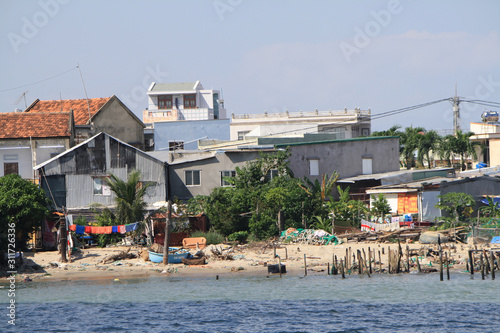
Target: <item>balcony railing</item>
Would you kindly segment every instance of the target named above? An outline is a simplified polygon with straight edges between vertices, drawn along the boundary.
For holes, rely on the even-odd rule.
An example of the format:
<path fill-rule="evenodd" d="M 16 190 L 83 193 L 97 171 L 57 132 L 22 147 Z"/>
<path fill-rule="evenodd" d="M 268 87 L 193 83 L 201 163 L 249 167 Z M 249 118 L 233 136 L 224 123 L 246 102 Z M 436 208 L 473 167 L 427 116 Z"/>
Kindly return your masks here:
<path fill-rule="evenodd" d="M 232 114 L 232 119 L 246 119 L 269 118 L 295 118 L 318 117 L 339 117 L 346 116 L 350 117 L 371 116 L 371 110 L 362 110 L 357 108 L 350 110 L 346 109 L 342 110 L 314 111 L 307 111 L 291 112 L 287 111 L 279 113 L 270 113 L 266 112 L 257 114 L 246 114 L 238 115 Z"/>

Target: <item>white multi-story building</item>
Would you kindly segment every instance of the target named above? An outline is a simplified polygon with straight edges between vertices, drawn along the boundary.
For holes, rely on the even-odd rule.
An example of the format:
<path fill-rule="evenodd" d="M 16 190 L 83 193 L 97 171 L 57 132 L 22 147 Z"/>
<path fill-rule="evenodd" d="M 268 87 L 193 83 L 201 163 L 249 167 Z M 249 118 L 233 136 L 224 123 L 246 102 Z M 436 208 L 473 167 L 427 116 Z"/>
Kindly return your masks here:
<path fill-rule="evenodd" d="M 482 123 L 470 122 L 470 131 L 476 134 L 470 138 L 473 141 L 479 141 L 484 146 L 476 149 L 479 161 L 486 163 L 487 166 L 495 166 L 500 165 L 500 132 L 499 113 L 494 111 L 487 111 L 482 114 Z"/>
<path fill-rule="evenodd" d="M 153 82 L 147 92 L 148 98 L 148 108 L 143 111 L 143 122 L 147 124 L 152 124 L 156 122 L 164 122 L 188 120 L 203 120 L 226 119 L 226 112 L 220 91 L 211 89 L 204 89 L 200 81 L 195 82 L 179 83 L 159 83 Z"/>
<path fill-rule="evenodd" d="M 302 136 L 307 133 L 335 133 L 337 139 L 348 139 L 371 135 L 371 113 L 370 109 L 365 111 L 358 108 L 351 110 L 346 109 L 338 111 L 330 111 L 292 112 L 255 114 L 231 115 L 230 136 L 231 140 L 244 140 L 245 138 L 271 136 Z"/>

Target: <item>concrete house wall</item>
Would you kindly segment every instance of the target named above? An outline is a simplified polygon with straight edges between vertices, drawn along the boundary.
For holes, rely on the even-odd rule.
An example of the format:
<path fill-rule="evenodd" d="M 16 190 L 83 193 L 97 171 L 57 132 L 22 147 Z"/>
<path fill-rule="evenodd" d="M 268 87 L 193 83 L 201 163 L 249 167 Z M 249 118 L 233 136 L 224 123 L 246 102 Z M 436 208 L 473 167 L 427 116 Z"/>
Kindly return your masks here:
<path fill-rule="evenodd" d="M 113 96 L 92 119 L 93 127 L 89 134 L 89 137 L 99 133 L 104 132 L 139 149 L 144 149 L 144 131 L 145 125 L 134 115 L 130 111 L 119 99 Z"/>
<path fill-rule="evenodd" d="M 184 142 L 184 150 L 194 150 L 198 149 L 198 140 L 203 139 L 229 140 L 229 129 L 230 119 L 221 119 L 219 120 L 208 120 L 186 121 L 164 122 L 158 122 L 154 124 L 154 134 L 155 150 L 169 150 L 169 142 L 173 141 L 178 142 Z"/>
<path fill-rule="evenodd" d="M 210 157 L 196 161 L 189 162 L 170 165 L 169 170 L 170 184 L 173 197 L 177 197 L 182 200 L 186 200 L 197 195 L 210 195 L 213 189 L 221 187 L 221 171 L 235 171 L 237 167 L 243 167 L 249 161 L 255 160 L 260 156 L 258 151 L 241 151 L 235 152 L 227 151 L 225 152 L 215 153 Z M 186 185 L 186 177 L 185 172 L 191 170 L 200 170 L 201 182 L 200 186 L 190 186 Z"/>
<path fill-rule="evenodd" d="M 276 145 L 277 148 L 283 148 L 290 147 L 291 156 L 289 160 L 291 169 L 294 173 L 295 177 L 300 178 L 306 177 L 313 181 L 316 179 L 320 180 L 323 174 L 330 175 L 336 170 L 339 174 L 339 179 L 361 175 L 363 174 L 363 159 L 371 161 L 372 166 L 371 173 L 379 173 L 399 170 L 399 138 L 395 137 L 369 137 L 363 138 L 329 141 L 310 143 L 299 143 L 280 145 Z M 317 160 L 319 167 L 319 175 L 311 175 L 310 164 L 312 160 Z"/>

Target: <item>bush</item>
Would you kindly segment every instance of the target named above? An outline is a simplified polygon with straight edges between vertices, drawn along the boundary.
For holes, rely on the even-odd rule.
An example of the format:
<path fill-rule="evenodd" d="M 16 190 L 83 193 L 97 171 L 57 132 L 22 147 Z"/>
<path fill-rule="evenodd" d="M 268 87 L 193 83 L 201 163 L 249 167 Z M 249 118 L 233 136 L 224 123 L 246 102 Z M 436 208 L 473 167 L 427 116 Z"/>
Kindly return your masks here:
<path fill-rule="evenodd" d="M 224 242 L 224 236 L 216 231 L 215 230 L 211 230 L 208 232 L 196 231 L 191 234 L 191 237 L 202 237 L 206 238 L 206 243 L 207 245 L 214 244 L 219 244 Z"/>
<path fill-rule="evenodd" d="M 247 231 L 238 231 L 240 232 L 235 232 L 228 236 L 228 239 L 231 241 L 237 241 L 241 243 L 246 242 L 247 239 L 249 235 Z"/>

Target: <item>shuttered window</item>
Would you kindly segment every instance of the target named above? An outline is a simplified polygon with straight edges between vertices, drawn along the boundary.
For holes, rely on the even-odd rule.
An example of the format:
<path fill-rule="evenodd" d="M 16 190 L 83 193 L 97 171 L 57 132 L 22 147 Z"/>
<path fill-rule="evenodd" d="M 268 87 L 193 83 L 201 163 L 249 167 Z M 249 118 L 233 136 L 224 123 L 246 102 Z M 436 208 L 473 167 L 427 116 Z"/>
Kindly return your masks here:
<path fill-rule="evenodd" d="M 189 170 L 185 171 L 185 184 L 188 186 L 197 186 L 201 185 L 201 171 L 199 170 Z"/>

